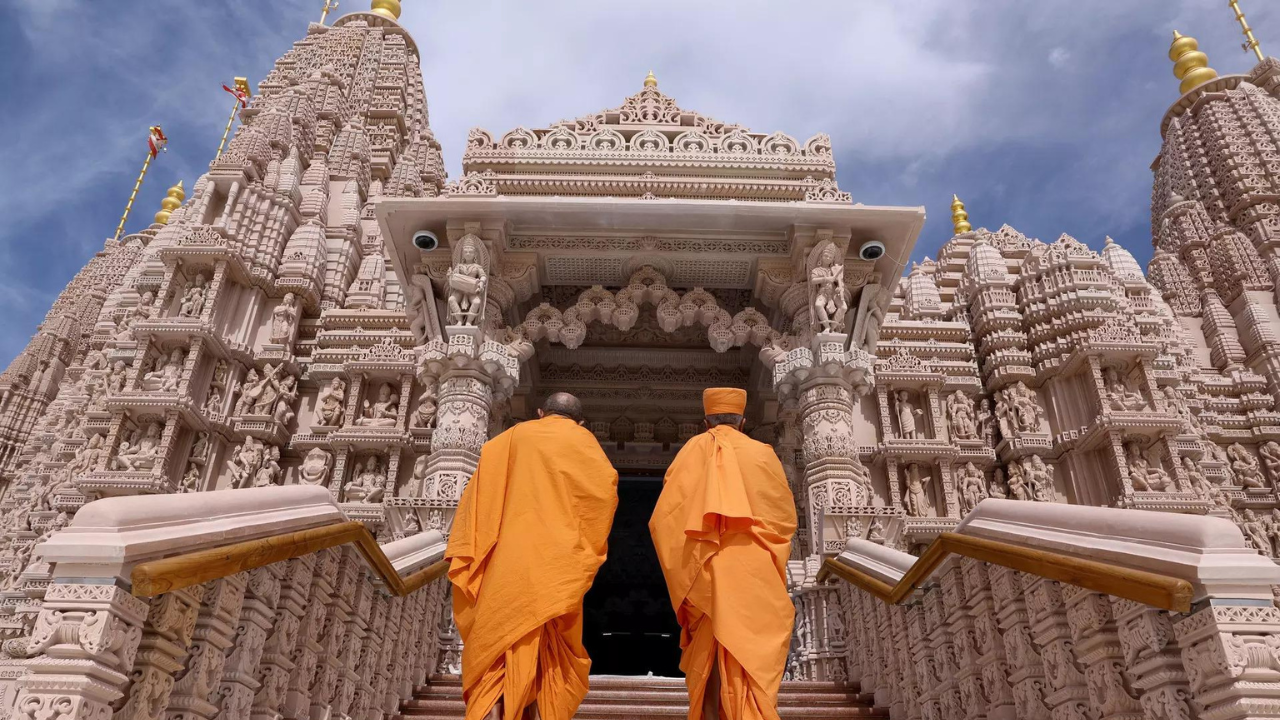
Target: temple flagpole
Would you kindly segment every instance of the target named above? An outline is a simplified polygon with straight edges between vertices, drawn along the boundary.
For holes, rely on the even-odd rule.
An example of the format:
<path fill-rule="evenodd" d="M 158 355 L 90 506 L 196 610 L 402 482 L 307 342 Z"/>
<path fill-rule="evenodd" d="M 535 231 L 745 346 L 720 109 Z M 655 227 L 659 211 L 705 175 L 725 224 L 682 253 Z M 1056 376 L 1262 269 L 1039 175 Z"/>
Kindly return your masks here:
<path fill-rule="evenodd" d="M 326 0 L 322 13 L 320 24 L 324 24 L 330 11 L 338 7 L 339 3 L 334 0 Z"/>
<path fill-rule="evenodd" d="M 224 150 L 231 129 L 239 110 L 247 106 L 250 90 L 247 78 L 237 76 L 234 80 L 234 89 L 225 85 L 222 86 L 224 90 L 233 95 L 235 99 L 229 118 L 215 156 L 216 160 Z"/>
<path fill-rule="evenodd" d="M 148 144 L 148 152 L 143 165 L 135 183 L 113 238 L 118 241 L 121 236 L 139 190 L 143 182 L 152 160 L 160 150 L 164 150 L 167 140 L 160 127 L 156 125 L 149 128 Z"/>

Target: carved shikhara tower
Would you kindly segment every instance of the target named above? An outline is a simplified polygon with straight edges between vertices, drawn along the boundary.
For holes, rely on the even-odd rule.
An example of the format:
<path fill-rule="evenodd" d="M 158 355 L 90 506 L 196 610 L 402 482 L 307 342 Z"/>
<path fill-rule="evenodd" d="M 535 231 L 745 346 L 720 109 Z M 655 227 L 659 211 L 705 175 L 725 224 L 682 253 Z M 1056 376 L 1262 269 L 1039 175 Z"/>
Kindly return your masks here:
<path fill-rule="evenodd" d="M 1216 78 L 1189 88 L 1163 121 L 1152 208 L 1156 252 L 1147 277 L 1129 253 L 1109 240 L 1099 253 L 1067 235 L 1047 245 L 1008 228 L 972 230 L 960 201 L 953 203 L 954 236 L 934 259 L 904 268 L 924 219 L 922 208 L 863 207 L 837 188 L 830 138 L 755 133 L 681 108 L 650 79 L 619 107 L 539 129 L 471 133 L 463 157 L 464 177 L 446 185 L 440 146 L 430 132 L 416 45 L 389 13 L 366 12 L 311 27 L 262 82 L 235 137 L 168 222 L 108 243 L 63 292 L 30 344 L 0 378 L 0 477 L 5 482 L 1 675 L 15 672 L 47 583 L 47 568 L 30 551 L 92 498 L 306 483 L 328 487 L 345 511 L 388 540 L 432 528 L 444 530 L 485 440 L 563 389 L 583 398 L 590 428 L 621 470 L 660 470 L 700 425 L 700 389 L 715 384 L 749 388 L 751 432 L 777 448 L 803 512 L 792 565 L 798 625 L 789 678 L 843 680 L 851 609 L 815 577 L 821 560 L 854 536 L 912 550 L 948 529 L 985 496 L 1232 516 L 1264 554 L 1280 552 L 1280 412 L 1280 153 L 1280 63 L 1269 58 L 1247 75 Z M 438 666 L 456 671 L 457 653 L 446 626 Z"/>

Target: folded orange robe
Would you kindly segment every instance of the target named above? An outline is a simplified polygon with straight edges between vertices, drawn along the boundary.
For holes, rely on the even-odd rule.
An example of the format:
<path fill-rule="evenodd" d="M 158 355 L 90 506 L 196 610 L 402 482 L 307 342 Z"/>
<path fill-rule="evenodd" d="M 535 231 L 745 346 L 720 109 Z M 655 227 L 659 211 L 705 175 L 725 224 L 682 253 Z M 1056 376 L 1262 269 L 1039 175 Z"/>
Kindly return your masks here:
<path fill-rule="evenodd" d="M 703 714 L 703 697 L 714 663 L 718 663 L 720 691 L 719 713 L 722 720 L 778 720 L 777 698 L 793 631 L 794 607 L 786 587 L 786 566 L 797 521 L 793 495 L 773 449 L 723 424 L 691 439 L 678 454 L 666 474 L 664 487 L 649 526 L 681 630 L 682 661 L 690 697 L 689 720 L 700 720 Z"/>
<path fill-rule="evenodd" d="M 571 720 L 587 690 L 590 660 L 582 643 L 582 601 L 606 555 L 607 540 L 617 502 L 617 475 L 593 435 L 570 419 L 553 415 L 515 426 L 484 444 L 477 470 L 461 497 L 447 549 L 455 619 L 463 642 L 462 675 L 467 720 L 480 720 L 504 697 L 504 718 L 513 720 L 535 700 L 543 720 Z"/>

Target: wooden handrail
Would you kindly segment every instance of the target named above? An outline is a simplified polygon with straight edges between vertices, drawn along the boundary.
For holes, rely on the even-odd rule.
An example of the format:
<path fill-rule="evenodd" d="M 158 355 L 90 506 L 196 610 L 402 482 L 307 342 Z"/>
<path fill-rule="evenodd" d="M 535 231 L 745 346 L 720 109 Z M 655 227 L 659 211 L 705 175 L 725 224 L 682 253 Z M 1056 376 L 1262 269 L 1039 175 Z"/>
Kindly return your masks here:
<path fill-rule="evenodd" d="M 131 571 L 132 594 L 138 597 L 151 597 L 345 544 L 354 543 L 370 567 L 395 596 L 405 596 L 443 575 L 448 570 L 448 561 L 442 560 L 402 578 L 367 528 L 359 521 L 345 521 L 340 523 L 277 535 L 140 563 Z"/>
<path fill-rule="evenodd" d="M 826 559 L 818 579 L 834 575 L 891 604 L 900 604 L 927 579 L 948 556 L 953 554 L 967 557 L 1175 612 L 1189 612 L 1193 590 L 1188 581 L 1154 573 L 1002 542 L 952 533 L 941 533 L 894 586 L 833 558 Z"/>

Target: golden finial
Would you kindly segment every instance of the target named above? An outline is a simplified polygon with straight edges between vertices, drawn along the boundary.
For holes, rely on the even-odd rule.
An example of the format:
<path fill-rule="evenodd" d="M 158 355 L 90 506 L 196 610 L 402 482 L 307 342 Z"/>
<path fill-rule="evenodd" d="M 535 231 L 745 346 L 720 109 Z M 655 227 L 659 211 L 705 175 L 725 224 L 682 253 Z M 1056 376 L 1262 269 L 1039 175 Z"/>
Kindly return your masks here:
<path fill-rule="evenodd" d="M 155 214 L 154 221 L 159 224 L 167 224 L 172 212 L 180 207 L 185 198 L 185 194 L 182 181 L 180 181 L 168 190 L 166 197 L 161 202 L 161 210 Z"/>
<path fill-rule="evenodd" d="M 1252 50 L 1259 62 L 1263 61 L 1265 58 L 1263 53 L 1260 49 L 1259 43 L 1248 24 L 1243 12 L 1238 5 L 1238 0 L 1228 0 L 1228 4 L 1235 13 L 1237 22 L 1240 24 L 1243 35 L 1246 37 L 1246 42 L 1242 44 L 1242 48 L 1247 52 Z"/>
<path fill-rule="evenodd" d="M 322 11 L 322 15 L 320 21 L 322 26 L 325 22 L 329 13 L 340 5 L 336 0 L 325 0 L 325 4 Z"/>
<path fill-rule="evenodd" d="M 1175 62 L 1173 71 L 1176 77 L 1181 80 L 1180 91 L 1184 94 L 1205 83 L 1218 77 L 1216 71 L 1208 67 L 1208 60 L 1206 55 L 1198 50 L 1198 43 L 1195 38 L 1183 35 L 1175 30 L 1173 34 L 1174 38 L 1169 50 L 1168 57 Z"/>
<path fill-rule="evenodd" d="M 656 88 L 658 84 L 656 77 L 651 69 L 645 78 L 643 83 L 644 87 L 649 88 Z"/>
<path fill-rule="evenodd" d="M 400 17 L 401 11 L 401 3 L 397 0 L 371 0 L 371 12 L 391 20 L 396 21 Z"/>
<path fill-rule="evenodd" d="M 951 205 L 954 234 L 958 235 L 970 231 L 972 227 L 968 220 L 968 215 L 965 209 L 964 203 L 959 199 L 957 195 L 953 194 L 953 201 Z"/>

